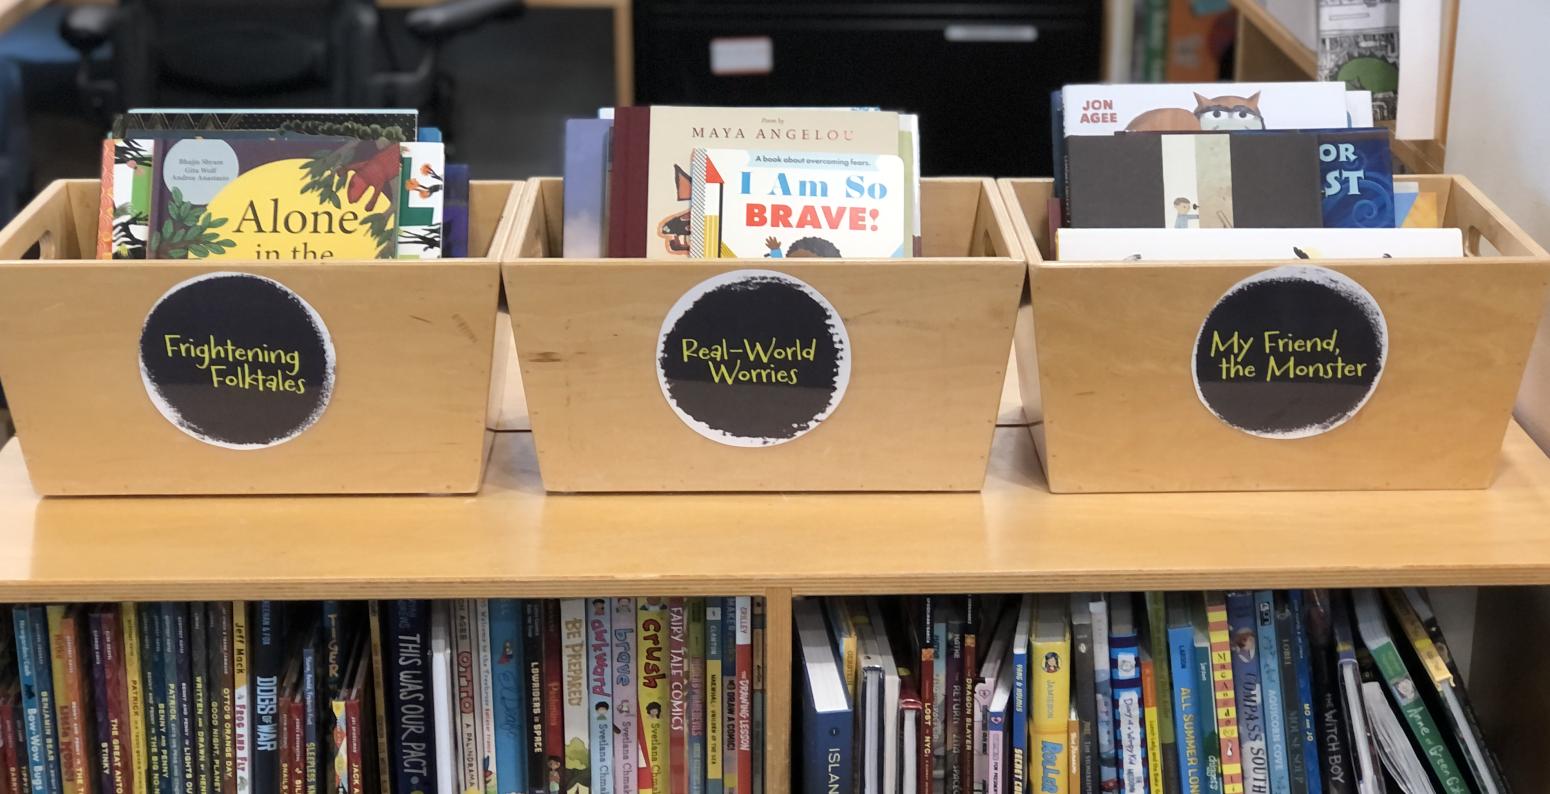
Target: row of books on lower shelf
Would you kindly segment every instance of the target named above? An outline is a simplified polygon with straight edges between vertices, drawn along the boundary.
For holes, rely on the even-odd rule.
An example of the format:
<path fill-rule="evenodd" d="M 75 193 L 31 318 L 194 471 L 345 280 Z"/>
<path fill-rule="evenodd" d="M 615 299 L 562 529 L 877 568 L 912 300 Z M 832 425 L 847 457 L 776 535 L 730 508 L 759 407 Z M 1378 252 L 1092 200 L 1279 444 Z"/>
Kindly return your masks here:
<path fill-rule="evenodd" d="M 1006 794 L 1079 792 L 1265 794 L 1508 791 L 1499 767 L 1480 735 L 1460 677 L 1425 592 L 1410 590 L 1319 590 L 808 599 L 795 604 L 797 659 L 793 754 L 802 791 L 838 794 Z"/>
<path fill-rule="evenodd" d="M 161 603 L 15 606 L 0 647 L 0 794 L 364 794 L 755 794 L 763 787 L 763 600 L 730 598 L 633 598 Z"/>

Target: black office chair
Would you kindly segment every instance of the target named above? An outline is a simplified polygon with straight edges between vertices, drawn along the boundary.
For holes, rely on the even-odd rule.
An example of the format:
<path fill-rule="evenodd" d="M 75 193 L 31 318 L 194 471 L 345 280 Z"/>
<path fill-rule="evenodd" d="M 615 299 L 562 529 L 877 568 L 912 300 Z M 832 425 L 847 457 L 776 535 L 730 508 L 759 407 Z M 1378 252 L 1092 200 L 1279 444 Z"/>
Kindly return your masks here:
<path fill-rule="evenodd" d="M 409 12 L 404 24 L 420 46 L 419 60 L 407 69 L 382 56 L 378 45 L 386 40 L 377 8 L 371 0 L 121 0 L 118 5 L 75 7 L 61 22 L 61 36 L 82 55 L 77 82 L 89 106 L 105 115 L 132 107 L 190 103 L 187 96 L 209 96 L 205 104 L 269 106 L 416 107 L 428 114 L 431 122 L 444 125 L 450 118 L 450 90 L 438 68 L 439 47 L 452 37 L 494 19 L 518 16 L 524 9 L 523 0 L 450 0 Z M 95 75 L 92 54 L 107 43 L 113 45 L 112 76 Z"/>

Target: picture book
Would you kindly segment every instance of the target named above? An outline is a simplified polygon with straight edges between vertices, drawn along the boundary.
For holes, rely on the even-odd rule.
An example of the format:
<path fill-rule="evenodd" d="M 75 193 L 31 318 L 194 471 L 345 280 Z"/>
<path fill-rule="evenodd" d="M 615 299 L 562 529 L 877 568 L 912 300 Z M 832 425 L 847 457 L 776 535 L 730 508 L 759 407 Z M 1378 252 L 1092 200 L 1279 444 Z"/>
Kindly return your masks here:
<path fill-rule="evenodd" d="M 340 137 L 241 139 L 188 138 L 163 140 L 153 170 L 148 258 L 199 259 L 234 258 L 263 260 L 392 258 L 396 253 L 402 160 L 399 144 Z"/>
<path fill-rule="evenodd" d="M 1238 229 L 1060 229 L 1056 235 L 1058 258 L 1063 261 L 1175 261 L 1367 259 L 1390 258 L 1454 258 L 1463 257 L 1463 238 L 1460 229 Z"/>
<path fill-rule="evenodd" d="M 1396 114 L 1399 71 L 1399 0 L 1317 0 L 1317 77 L 1322 80 L 1342 82 L 1349 87 L 1366 89 L 1371 92 L 1370 102 L 1375 120 L 1393 120 Z"/>
<path fill-rule="evenodd" d="M 1144 228 L 1322 227 L 1318 139 L 1309 133 L 1277 132 L 1251 135 L 1199 134 L 1137 134 L 1071 137 L 1067 140 L 1066 213 L 1071 227 Z"/>
<path fill-rule="evenodd" d="M 732 147 L 767 151 L 832 152 L 867 155 L 898 154 L 900 124 L 897 113 L 843 109 L 727 108 L 655 106 L 617 109 L 612 146 L 613 163 L 627 165 L 623 173 L 615 171 L 608 213 L 610 234 L 619 231 L 618 243 L 610 247 L 610 255 L 653 258 L 688 256 L 690 248 L 691 159 L 695 148 Z"/>
<path fill-rule="evenodd" d="M 1266 129 L 1306 129 L 1347 126 L 1346 85 L 1335 82 L 1288 82 L 1284 83 L 1206 83 L 1066 85 L 1062 90 L 1063 136 L 1108 136 L 1120 131 L 1208 131 Z"/>
<path fill-rule="evenodd" d="M 437 142 L 405 142 L 400 144 L 403 177 L 398 199 L 398 232 L 396 249 L 398 258 L 428 260 L 442 258 L 445 244 L 444 205 L 447 194 L 444 144 Z"/>
<path fill-rule="evenodd" d="M 906 195 L 902 161 L 895 155 L 843 154 L 725 149 L 695 149 L 692 161 L 695 188 L 691 205 L 690 253 L 693 257 L 716 258 L 870 257 L 895 258 L 910 256 L 913 245 L 906 243 Z"/>
<path fill-rule="evenodd" d="M 597 258 L 604 255 L 604 231 L 607 227 L 606 207 L 610 168 L 610 139 L 613 123 L 612 119 L 571 119 L 566 122 L 564 148 L 564 216 L 562 238 L 563 255 L 567 258 Z"/>
<path fill-rule="evenodd" d="M 215 110 L 204 108 L 132 108 L 114 118 L 111 130 L 114 137 L 123 137 L 145 131 L 199 131 L 212 132 L 267 131 L 319 135 L 346 135 L 354 137 L 387 138 L 399 141 L 419 140 L 418 111 L 412 108 L 350 109 L 278 108 L 228 109 Z"/>
<path fill-rule="evenodd" d="M 1391 149 L 1388 130 L 1380 128 L 1325 131 L 1318 133 L 1318 153 L 1322 183 L 1322 225 L 1327 228 L 1392 228 L 1397 226 Z"/>
<path fill-rule="evenodd" d="M 96 259 L 144 259 L 147 254 L 145 245 L 149 231 L 149 213 L 156 141 L 149 138 L 133 138 L 114 137 L 103 140 L 98 233 Z"/>

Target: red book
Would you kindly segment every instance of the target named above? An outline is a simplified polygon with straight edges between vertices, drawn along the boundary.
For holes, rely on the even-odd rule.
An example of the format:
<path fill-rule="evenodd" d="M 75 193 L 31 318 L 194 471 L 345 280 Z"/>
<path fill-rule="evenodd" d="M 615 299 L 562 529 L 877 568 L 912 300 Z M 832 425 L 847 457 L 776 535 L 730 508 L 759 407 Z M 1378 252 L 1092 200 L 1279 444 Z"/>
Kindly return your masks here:
<path fill-rule="evenodd" d="M 343 748 L 348 772 L 348 794 L 365 794 L 365 765 L 363 761 L 363 744 L 362 737 L 366 726 L 362 716 L 362 699 L 360 689 L 355 689 L 345 703 L 345 740 Z"/>
<path fill-rule="evenodd" d="M 753 791 L 752 732 L 752 670 L 753 666 L 751 597 L 741 596 L 736 598 L 736 676 L 735 680 L 737 785 L 740 794 L 757 794 Z"/>
<path fill-rule="evenodd" d="M 123 640 L 116 610 L 109 607 L 91 614 L 94 655 L 93 661 L 94 675 L 100 667 L 101 684 L 94 700 L 101 700 L 97 707 L 105 717 L 106 734 L 96 737 L 100 755 L 105 753 L 109 780 L 116 786 L 111 791 L 134 794 L 135 788 L 132 752 L 130 745 L 130 718 L 127 694 L 126 670 L 122 644 Z"/>
<path fill-rule="evenodd" d="M 918 661 L 914 676 L 921 706 L 920 735 L 920 755 L 917 767 L 918 775 L 917 791 L 928 794 L 932 791 L 934 768 L 934 729 L 936 717 L 934 706 L 934 678 L 935 656 L 933 625 L 935 600 L 927 595 L 919 600 L 919 611 L 913 622 L 913 639 Z"/>
<path fill-rule="evenodd" d="M 668 634 L 669 756 L 672 794 L 684 794 L 688 793 L 687 746 L 688 731 L 687 708 L 687 611 L 683 597 L 668 598 L 667 613 Z"/>
<path fill-rule="evenodd" d="M 549 776 L 551 790 L 561 786 L 564 763 L 564 730 L 563 721 L 564 705 L 562 643 L 560 620 L 560 606 L 558 600 L 548 599 L 544 601 L 543 668 L 544 704 L 543 714 L 544 726 L 545 755 L 550 767 Z"/>
<path fill-rule="evenodd" d="M 624 199 L 628 150 L 625 142 L 633 125 L 634 117 L 629 108 L 616 108 L 610 139 L 610 163 L 608 175 L 607 198 L 608 227 L 606 231 L 607 238 L 604 252 L 607 257 L 623 257 Z"/>
<path fill-rule="evenodd" d="M 297 766 L 293 758 L 293 747 L 302 742 L 302 737 L 296 731 L 291 722 L 291 710 L 290 706 L 293 696 L 290 683 L 293 679 L 288 676 L 276 700 L 276 713 L 280 728 L 280 745 L 278 753 L 279 765 L 278 781 L 280 794 L 304 794 L 296 788 L 293 773 Z"/>
<path fill-rule="evenodd" d="M 0 697 L 0 766 L 3 766 L 3 775 L 0 775 L 0 794 L 23 794 L 22 766 L 18 756 L 21 741 L 20 734 L 16 729 L 17 711 L 16 694 L 13 690 Z"/>
<path fill-rule="evenodd" d="M 292 740 L 288 748 L 291 758 L 291 781 L 292 791 L 296 794 L 318 794 L 308 791 L 306 776 L 307 761 L 306 722 L 306 707 L 299 689 L 288 702 L 289 726 L 292 733 Z"/>

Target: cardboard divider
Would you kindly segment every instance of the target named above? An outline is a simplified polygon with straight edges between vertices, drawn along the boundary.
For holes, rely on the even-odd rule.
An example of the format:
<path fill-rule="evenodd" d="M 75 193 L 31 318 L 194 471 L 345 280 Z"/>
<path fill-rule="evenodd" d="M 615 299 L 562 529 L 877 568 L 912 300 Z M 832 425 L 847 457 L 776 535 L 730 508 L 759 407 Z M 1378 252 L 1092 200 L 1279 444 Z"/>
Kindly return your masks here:
<path fill-rule="evenodd" d="M 1015 348 L 1024 408 L 1053 491 L 1064 492 L 1267 490 L 1465 489 L 1489 487 L 1497 468 L 1501 445 L 1550 283 L 1550 256 L 1463 176 L 1397 177 L 1420 182 L 1423 190 L 1439 194 L 1444 224 L 1464 230 L 1466 259 L 1319 260 L 1104 263 L 1045 261 L 1042 252 L 1052 251 L 1047 208 L 1054 184 L 1048 179 L 1008 179 L 999 181 L 1029 262 L 1029 286 L 1020 305 Z M 1349 420 L 1323 433 L 1297 438 L 1265 438 L 1241 431 L 1216 418 L 1199 397 L 1191 374 L 1195 340 L 1208 313 L 1229 288 L 1255 273 L 1290 264 L 1325 266 L 1354 280 L 1376 300 L 1387 323 L 1388 357 L 1372 395 Z M 1483 254 L 1480 240 L 1488 240 L 1499 255 Z"/>
<path fill-rule="evenodd" d="M 995 183 L 985 179 L 926 179 L 922 184 L 923 257 L 906 260 L 682 260 L 562 259 L 563 187 L 559 179 L 530 180 L 503 272 L 543 482 L 549 491 L 973 491 L 983 484 L 1025 264 Z M 811 431 L 784 444 L 733 447 L 699 434 L 674 412 L 656 372 L 663 321 L 684 295 L 709 278 L 744 269 L 774 270 L 802 280 L 828 300 L 847 329 L 852 356 L 850 383 L 834 411 Z"/>
<path fill-rule="evenodd" d="M 477 492 L 493 437 L 488 429 L 498 408 L 501 377 L 491 378 L 504 349 L 494 345 L 499 287 L 498 254 L 508 247 L 523 183 L 476 181 L 470 185 L 469 251 L 478 255 L 467 259 L 275 261 L 92 260 L 97 224 L 97 180 L 56 181 L 0 233 L 0 370 L 34 488 L 44 495 L 434 493 Z M 336 363 L 332 395 L 313 424 L 290 440 L 260 448 L 227 448 L 203 441 L 164 418 L 151 398 L 140 367 L 140 338 L 150 310 L 169 289 L 199 275 L 230 272 L 252 274 L 278 282 L 315 309 L 330 335 Z M 36 244 L 38 259 L 22 259 Z"/>

